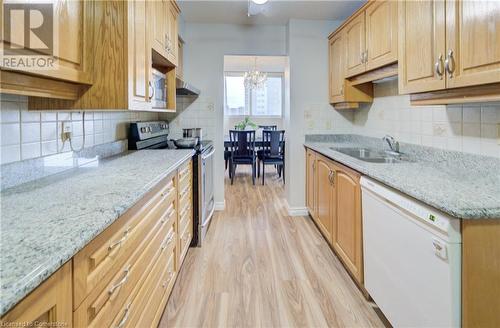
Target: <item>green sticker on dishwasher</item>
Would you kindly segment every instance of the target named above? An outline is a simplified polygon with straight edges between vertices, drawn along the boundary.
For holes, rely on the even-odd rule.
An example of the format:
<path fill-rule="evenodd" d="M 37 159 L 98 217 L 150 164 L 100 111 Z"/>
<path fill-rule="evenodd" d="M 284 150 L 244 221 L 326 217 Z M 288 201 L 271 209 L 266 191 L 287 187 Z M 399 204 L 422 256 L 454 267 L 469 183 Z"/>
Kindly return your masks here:
<path fill-rule="evenodd" d="M 429 221 L 430 219 L 433 223 L 436 219 L 436 218 L 433 214 L 429 214 Z"/>

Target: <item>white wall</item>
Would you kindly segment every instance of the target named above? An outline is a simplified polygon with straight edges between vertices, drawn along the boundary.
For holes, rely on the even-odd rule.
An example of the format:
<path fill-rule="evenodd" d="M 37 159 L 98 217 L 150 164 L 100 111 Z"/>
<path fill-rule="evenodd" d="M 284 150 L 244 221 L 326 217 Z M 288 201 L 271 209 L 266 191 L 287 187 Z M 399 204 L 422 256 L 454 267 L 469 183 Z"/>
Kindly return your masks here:
<path fill-rule="evenodd" d="M 376 84 L 374 88 L 374 100 L 372 104 L 367 104 L 355 111 L 353 133 L 376 137 L 382 137 L 386 134 L 390 134 L 400 141 L 450 150 L 500 157 L 500 146 L 497 141 L 497 126 L 500 122 L 500 103 L 491 103 L 438 106 L 411 106 L 409 96 L 398 94 L 397 80 Z"/>
<path fill-rule="evenodd" d="M 224 55 L 286 55 L 286 26 L 263 25 L 257 26 L 221 24 L 198 24 L 186 23 L 183 37 L 186 43 L 184 50 L 184 79 L 201 90 L 201 95 L 192 103 L 185 106 L 180 113 L 171 122 L 172 135 L 179 134 L 181 128 L 196 125 L 204 129 L 208 134 L 207 138 L 213 139 L 216 147 L 215 175 L 215 203 L 220 207 L 224 200 L 224 171 L 223 148 L 223 85 Z"/>
<path fill-rule="evenodd" d="M 338 21 L 322 21 L 290 20 L 288 27 L 288 52 L 290 64 L 290 112 L 285 115 L 285 128 L 288 134 L 286 150 L 286 195 L 290 212 L 297 214 L 305 212 L 305 156 L 303 144 L 306 134 L 319 133 L 341 133 L 350 132 L 353 113 L 334 111 L 328 102 L 328 47 L 327 36 L 342 22 Z"/>
<path fill-rule="evenodd" d="M 78 112 L 71 112 L 60 111 L 56 112 L 42 111 L 28 111 L 27 97 L 4 94 L 0 94 L 1 100 L 0 106 L 1 110 L 0 129 L 1 133 L 0 146 L 1 160 L 2 164 L 69 151 L 69 142 L 62 148 L 60 137 L 63 121 L 72 123 L 73 134 L 73 148 L 80 149 L 83 139 L 82 114 Z M 85 148 L 127 138 L 129 123 L 138 120 L 155 120 L 159 117 L 157 113 L 145 113 L 126 111 L 122 112 L 85 112 Z"/>

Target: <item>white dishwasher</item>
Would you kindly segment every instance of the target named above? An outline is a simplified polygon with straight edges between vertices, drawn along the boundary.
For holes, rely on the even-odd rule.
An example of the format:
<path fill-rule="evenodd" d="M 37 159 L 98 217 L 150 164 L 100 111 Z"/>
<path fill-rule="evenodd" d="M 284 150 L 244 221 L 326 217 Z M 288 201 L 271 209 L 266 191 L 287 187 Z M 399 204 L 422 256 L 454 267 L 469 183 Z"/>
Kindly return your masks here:
<path fill-rule="evenodd" d="M 364 268 L 365 288 L 394 327 L 459 327 L 461 323 L 461 246 L 460 221 L 370 179 L 362 177 L 361 181 L 362 191 Z"/>

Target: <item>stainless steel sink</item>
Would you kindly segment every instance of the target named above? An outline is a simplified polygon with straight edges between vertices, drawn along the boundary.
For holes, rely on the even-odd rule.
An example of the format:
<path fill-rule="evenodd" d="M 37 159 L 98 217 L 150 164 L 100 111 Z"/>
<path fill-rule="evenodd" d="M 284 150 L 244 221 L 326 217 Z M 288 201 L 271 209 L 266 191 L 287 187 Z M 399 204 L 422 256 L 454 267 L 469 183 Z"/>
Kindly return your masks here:
<path fill-rule="evenodd" d="M 364 148 L 330 147 L 330 149 L 340 152 L 344 154 L 366 162 L 377 163 L 397 163 L 408 162 L 408 159 L 404 159 L 400 154 L 391 153 L 374 149 Z"/>

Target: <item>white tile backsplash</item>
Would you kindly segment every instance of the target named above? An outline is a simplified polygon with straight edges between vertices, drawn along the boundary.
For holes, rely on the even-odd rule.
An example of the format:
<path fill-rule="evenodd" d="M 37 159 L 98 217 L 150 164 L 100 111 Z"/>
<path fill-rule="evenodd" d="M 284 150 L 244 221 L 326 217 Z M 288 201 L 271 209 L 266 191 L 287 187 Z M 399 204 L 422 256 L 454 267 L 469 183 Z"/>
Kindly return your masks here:
<path fill-rule="evenodd" d="M 354 115 L 352 132 L 373 137 L 381 137 L 387 133 L 402 141 L 450 150 L 461 151 L 492 156 L 500 157 L 500 146 L 498 142 L 497 124 L 500 123 L 500 103 L 463 104 L 444 106 L 411 106 L 409 96 L 405 95 L 398 95 L 397 88 L 397 80 L 378 84 L 374 86 L 375 97 L 372 104 L 363 105 L 360 109 L 354 111 Z"/>
<path fill-rule="evenodd" d="M 0 124 L 1 134 L 0 151 L 2 164 L 32 158 L 54 154 L 60 152 L 70 151 L 69 142 L 66 142 L 63 148 L 60 139 L 62 122 L 66 121 L 72 124 L 73 136 L 73 148 L 79 149 L 83 141 L 82 113 L 61 111 L 55 112 L 31 112 L 27 110 L 27 97 L 0 94 L 0 103 L 1 117 Z M 127 138 L 129 123 L 138 120 L 158 120 L 158 114 L 126 111 L 120 112 L 85 112 L 85 148 L 100 144 Z"/>

